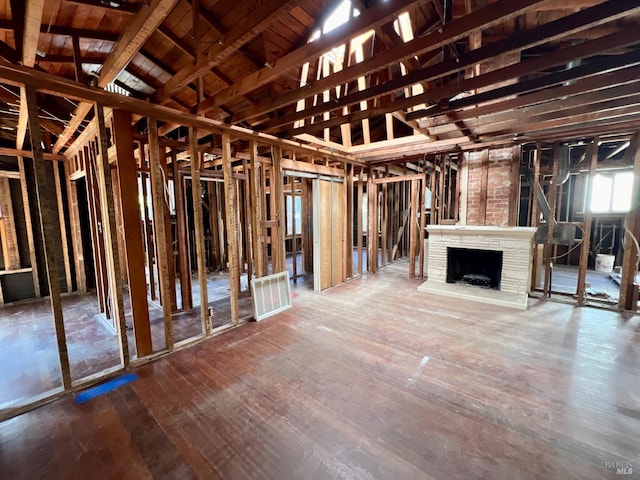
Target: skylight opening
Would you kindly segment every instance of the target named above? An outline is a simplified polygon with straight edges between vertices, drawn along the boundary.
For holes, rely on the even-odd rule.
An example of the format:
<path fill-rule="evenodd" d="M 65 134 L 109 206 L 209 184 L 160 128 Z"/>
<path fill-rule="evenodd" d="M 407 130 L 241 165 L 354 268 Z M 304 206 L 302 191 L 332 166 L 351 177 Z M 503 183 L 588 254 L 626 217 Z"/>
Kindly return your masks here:
<path fill-rule="evenodd" d="M 321 29 L 317 29 L 311 36 L 308 41 L 309 43 L 314 41 L 321 37 L 321 35 L 326 34 L 338 27 L 348 22 L 352 17 L 356 17 L 360 15 L 360 11 L 352 6 L 351 0 L 343 0 L 336 8 L 326 19 L 323 24 Z"/>

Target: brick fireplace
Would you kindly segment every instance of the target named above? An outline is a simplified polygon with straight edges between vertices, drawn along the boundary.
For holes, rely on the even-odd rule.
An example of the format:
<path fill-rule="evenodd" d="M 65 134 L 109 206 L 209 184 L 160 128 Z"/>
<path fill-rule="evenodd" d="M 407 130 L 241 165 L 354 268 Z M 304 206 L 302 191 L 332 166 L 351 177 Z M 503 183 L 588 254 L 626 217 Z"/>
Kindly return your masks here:
<path fill-rule="evenodd" d="M 428 246 L 427 281 L 418 287 L 418 291 L 522 309 L 526 309 L 531 275 L 535 228 L 523 227 L 459 226 L 445 226 L 435 225 L 427 227 L 429 237 Z"/>

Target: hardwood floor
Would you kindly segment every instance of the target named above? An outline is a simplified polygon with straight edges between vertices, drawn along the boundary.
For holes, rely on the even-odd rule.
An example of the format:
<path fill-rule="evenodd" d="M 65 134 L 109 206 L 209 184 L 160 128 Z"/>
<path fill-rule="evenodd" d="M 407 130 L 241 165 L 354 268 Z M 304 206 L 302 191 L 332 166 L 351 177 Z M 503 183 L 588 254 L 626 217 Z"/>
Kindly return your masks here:
<path fill-rule="evenodd" d="M 0 411 L 24 405 L 40 395 L 62 389 L 62 385 L 57 346 L 49 298 L 0 307 Z M 93 294 L 75 294 L 62 297 L 62 304 L 72 380 L 77 381 L 120 365 L 119 343 L 116 332 L 107 326 L 106 321 L 100 318 L 97 297 Z M 209 306 L 216 310 L 212 322 L 213 328 L 231 324 L 230 303 L 228 296 L 228 279 L 212 274 L 208 286 L 210 294 Z M 202 334 L 199 304 L 199 294 L 196 290 L 196 305 L 193 309 L 173 314 L 174 340 L 179 342 Z M 154 352 L 166 349 L 162 309 L 157 303 L 149 302 L 149 311 Z M 239 300 L 240 316 L 250 316 L 253 310 L 250 298 L 245 295 Z M 124 296 L 125 315 L 128 326 L 132 325 L 128 291 Z M 133 330 L 128 330 L 129 351 L 135 356 L 135 345 Z"/>
<path fill-rule="evenodd" d="M 587 479 L 618 478 L 614 462 L 632 462 L 632 479 L 640 474 L 640 319 L 613 312 L 533 300 L 526 312 L 433 296 L 415 291 L 420 281 L 406 278 L 407 265 L 401 263 L 319 294 L 294 286 L 294 308 L 264 321 L 243 326 L 135 370 L 140 379 L 78 407 L 70 396 L 0 424 L 0 470 L 2 478 L 132 478 L 312 479 L 337 478 L 376 479 L 529 479 Z"/>

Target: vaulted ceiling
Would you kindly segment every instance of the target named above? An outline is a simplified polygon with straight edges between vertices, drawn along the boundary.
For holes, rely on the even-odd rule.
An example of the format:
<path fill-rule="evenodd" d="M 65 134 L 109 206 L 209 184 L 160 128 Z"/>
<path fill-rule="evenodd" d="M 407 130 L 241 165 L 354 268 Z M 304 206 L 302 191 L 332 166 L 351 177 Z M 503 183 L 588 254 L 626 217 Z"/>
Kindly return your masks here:
<path fill-rule="evenodd" d="M 185 111 L 284 137 L 352 149 L 353 154 L 372 159 L 374 147 L 386 159 L 396 151 L 406 153 L 478 148 L 511 142 L 542 141 L 623 134 L 640 128 L 640 0 L 351 0 L 165 0 L 0 0 L 0 56 L 6 61 Z M 62 154 L 92 116 L 91 106 L 59 98 L 40 96 L 41 124 L 47 133 L 47 150 Z M 0 146 L 21 148 L 29 143 L 20 88 L 3 84 L 0 77 Z M 162 125 L 161 133 L 178 139 L 184 134 L 175 124 Z M 342 8 L 342 25 L 331 13 Z"/>

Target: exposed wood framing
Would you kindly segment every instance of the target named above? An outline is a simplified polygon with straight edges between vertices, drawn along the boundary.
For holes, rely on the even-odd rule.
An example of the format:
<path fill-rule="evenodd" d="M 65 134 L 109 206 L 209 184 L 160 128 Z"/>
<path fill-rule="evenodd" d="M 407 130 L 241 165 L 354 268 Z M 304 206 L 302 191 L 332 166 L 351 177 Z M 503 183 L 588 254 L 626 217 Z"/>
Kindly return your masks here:
<path fill-rule="evenodd" d="M 55 201 L 55 191 L 52 179 L 44 163 L 41 146 L 41 133 L 39 121 L 37 99 L 35 89 L 30 86 L 26 86 L 25 91 L 28 110 L 29 129 L 34 160 L 35 181 L 37 200 L 40 217 L 41 232 L 44 251 L 51 307 L 55 327 L 57 344 L 62 376 L 63 387 L 68 390 L 71 386 L 71 378 L 64 323 L 55 253 L 60 251 L 59 244 L 59 233 L 54 222 L 57 217 Z"/>
<path fill-rule="evenodd" d="M 43 15 L 45 0 L 27 0 L 25 6 L 25 14 L 22 45 L 22 64 L 27 67 L 34 67 L 35 63 L 38 41 Z M 27 116 L 26 93 L 22 86 L 20 94 L 20 105 L 18 122 L 16 136 L 16 148 L 21 149 L 23 148 L 27 125 Z M 19 21 L 19 19 L 13 19 Z"/>
<path fill-rule="evenodd" d="M 97 84 L 98 87 L 103 88 L 113 81 L 122 70 L 131 60 L 154 32 L 174 6 L 178 0 L 151 0 L 149 4 L 143 5 L 137 13 L 130 20 L 102 66 Z M 58 154 L 79 130 L 82 123 L 92 108 L 92 104 L 83 102 L 77 108 L 69 124 L 54 145 L 53 152 Z M 105 101 L 105 105 L 111 105 Z"/>
<path fill-rule="evenodd" d="M 52 164 L 53 168 L 54 180 L 56 192 L 57 207 L 58 211 L 61 237 L 61 244 L 62 248 L 61 253 L 63 260 L 65 272 L 66 288 L 66 292 L 71 292 L 73 288 L 72 281 L 70 257 L 71 258 L 66 227 L 64 205 L 62 194 L 62 184 L 60 176 L 59 164 L 56 162 Z"/>
<path fill-rule="evenodd" d="M 410 217 L 410 223 L 409 230 L 410 234 L 409 255 L 409 277 L 416 277 L 415 267 L 416 265 L 416 236 L 417 230 L 416 226 L 418 193 L 419 180 L 414 178 L 411 182 L 411 194 Z"/>
<path fill-rule="evenodd" d="M 138 188 L 137 167 L 134 156 L 134 144 L 131 132 L 131 115 L 127 112 L 120 110 L 113 110 L 113 117 L 114 134 L 117 160 L 117 175 L 122 206 L 122 223 L 126 238 L 124 254 L 126 258 L 126 265 L 137 358 L 141 358 L 149 355 L 153 352 L 147 296 L 147 286 L 145 270 L 144 244 L 140 211 Z"/>
<path fill-rule="evenodd" d="M 590 239 L 592 224 L 593 214 L 590 201 L 586 201 L 585 209 L 582 238 L 580 253 L 580 257 L 577 286 L 577 301 L 579 305 L 585 305 L 585 295 L 586 291 L 585 284 L 588 265 L 590 246 Z M 586 157 L 590 159 L 585 198 L 590 199 L 593 191 L 593 187 L 594 177 L 596 173 L 598 160 L 598 136 L 589 145 Z"/>
<path fill-rule="evenodd" d="M 11 196 L 11 192 L 9 182 L 9 178 L 4 177 L 0 177 L 0 209 L 2 216 L 0 223 L 0 237 L 2 241 L 2 247 L 5 269 L 10 270 L 16 270 L 21 268 L 16 229 Z"/>
<path fill-rule="evenodd" d="M 86 293 L 87 289 L 86 280 L 85 262 L 82 241 L 82 236 L 78 207 L 78 198 L 76 182 L 71 180 L 71 161 L 64 162 L 65 168 L 65 173 L 67 189 L 67 195 L 69 216 L 71 237 L 71 242 L 73 246 L 76 286 L 78 293 Z"/>
<path fill-rule="evenodd" d="M 271 218 L 277 222 L 277 227 L 271 229 L 272 233 L 272 254 L 274 257 L 274 268 L 273 273 L 283 272 L 286 268 L 286 257 L 285 244 L 286 222 L 283 177 L 283 172 L 281 164 L 282 160 L 282 149 L 276 145 L 272 150 L 273 163 L 271 173 L 271 182 L 270 187 L 271 197 L 274 201 L 275 213 Z M 276 235 L 273 234 L 276 230 Z"/>
<path fill-rule="evenodd" d="M 237 190 L 232 178 L 231 163 L 231 149 L 230 138 L 228 134 L 222 134 L 223 165 L 225 202 L 227 239 L 227 249 L 228 253 L 231 312 L 231 319 L 234 324 L 240 322 L 238 301 L 240 290 L 240 276 L 238 244 L 239 234 L 239 228 L 235 213 L 237 209 Z"/>
<path fill-rule="evenodd" d="M 184 180 L 182 175 L 179 171 L 179 166 L 177 160 L 176 149 L 172 147 L 171 152 L 172 167 L 175 193 L 176 211 L 176 228 L 177 242 L 178 264 L 180 282 L 181 302 L 181 309 L 186 310 L 193 308 L 192 292 L 191 271 L 189 256 L 189 252 L 190 248 L 188 240 L 187 223 L 187 215 L 185 203 Z"/>
<path fill-rule="evenodd" d="M 638 294 L 637 295 L 638 287 L 635 278 L 638 271 L 638 261 L 640 254 L 638 247 L 638 240 L 640 237 L 640 133 L 635 133 L 631 141 L 628 152 L 633 156 L 633 168 L 634 180 L 631 204 L 631 208 L 626 218 L 624 241 L 624 251 L 618 308 L 622 310 L 637 310 Z"/>
<path fill-rule="evenodd" d="M 251 202 L 253 209 L 251 220 L 253 225 L 251 226 L 255 271 L 256 278 L 260 278 L 266 274 L 264 262 L 264 257 L 262 253 L 265 247 L 263 231 L 261 226 L 263 217 L 262 216 L 264 194 L 262 190 L 261 173 L 262 168 L 257 160 L 258 155 L 257 148 L 257 143 L 251 140 L 250 147 L 250 173 L 249 180 L 250 184 Z"/>
<path fill-rule="evenodd" d="M 511 148 L 511 175 L 509 209 L 509 217 L 508 226 L 517 226 L 518 222 L 520 187 L 520 172 L 521 150 L 521 146 L 517 145 Z"/>
<path fill-rule="evenodd" d="M 130 362 L 123 299 L 123 284 L 121 272 L 117 239 L 117 231 L 111 172 L 108 153 L 108 141 L 104 115 L 104 109 L 102 105 L 96 103 L 95 110 L 98 126 L 98 137 L 100 158 L 97 162 L 97 174 L 99 195 L 102 208 L 102 225 L 104 238 L 109 291 L 113 310 L 112 312 L 119 337 L 121 362 L 125 368 Z"/>
<path fill-rule="evenodd" d="M 170 276 L 169 269 L 173 263 L 167 256 L 168 252 L 166 230 L 171 227 L 166 224 L 166 218 L 163 211 L 166 209 L 165 190 L 167 186 L 166 180 L 161 162 L 167 162 L 158 142 L 157 120 L 149 117 L 148 121 L 149 131 L 148 137 L 149 143 L 149 165 L 150 169 L 152 202 L 154 214 L 153 218 L 156 260 L 160 290 L 160 297 L 162 306 L 166 348 L 172 350 L 174 346 L 171 299 L 174 288 L 169 282 Z M 151 270 L 154 265 L 149 265 Z"/>
<path fill-rule="evenodd" d="M 481 226 L 486 224 L 487 189 L 488 182 L 489 158 L 489 149 L 482 150 L 481 159 L 481 182 L 480 186 L 479 209 L 479 217 Z M 440 173 L 441 179 L 444 174 L 441 167 Z"/>
<path fill-rule="evenodd" d="M 211 331 L 211 323 L 209 320 L 209 312 L 207 282 L 207 272 L 205 256 L 205 241 L 203 221 L 202 194 L 203 195 L 200 178 L 201 164 L 201 158 L 198 151 L 197 136 L 197 132 L 195 128 L 189 128 L 189 141 L 191 161 L 191 172 L 192 194 L 194 222 L 195 234 L 194 232 L 195 241 L 196 257 L 200 297 L 200 303 L 202 330 L 207 336 Z"/>

